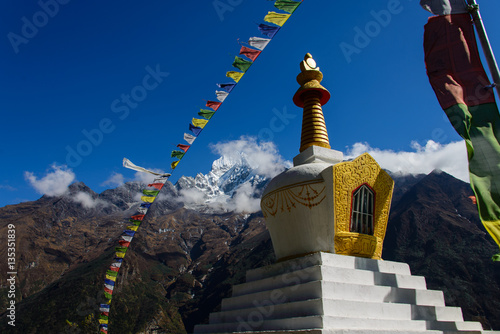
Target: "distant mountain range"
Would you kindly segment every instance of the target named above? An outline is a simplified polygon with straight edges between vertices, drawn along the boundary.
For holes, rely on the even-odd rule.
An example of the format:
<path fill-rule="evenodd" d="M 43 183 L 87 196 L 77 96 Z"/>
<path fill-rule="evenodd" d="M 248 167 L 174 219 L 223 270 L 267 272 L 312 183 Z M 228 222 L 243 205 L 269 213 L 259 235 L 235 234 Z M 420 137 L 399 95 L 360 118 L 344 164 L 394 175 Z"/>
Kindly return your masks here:
<path fill-rule="evenodd" d="M 257 201 L 268 179 L 257 173 L 255 168 L 243 154 L 237 159 L 222 158 L 214 162 L 210 173 L 193 177 L 181 177 L 175 185 L 167 182 L 131 245 L 119 274 L 110 314 L 110 333 L 190 333 L 195 324 L 206 322 L 209 314 L 219 307 L 221 299 L 229 296 L 232 285 L 243 282 L 246 270 L 275 262 L 270 238 L 261 213 L 244 212 L 239 205 Z M 133 182 L 97 194 L 81 182 L 72 184 L 65 195 L 57 197 L 44 196 L 38 200 L 0 208 L 0 236 L 6 236 L 8 224 L 15 224 L 17 248 L 16 268 L 18 272 L 16 322 L 15 330 L 6 324 L 5 313 L 1 315 L 0 333 L 95 333 L 97 328 L 98 304 L 103 301 L 102 290 L 105 272 L 111 262 L 119 235 L 126 228 L 128 218 L 138 206 L 140 193 L 145 185 Z M 428 287 L 444 291 L 447 304 L 463 307 L 465 320 L 481 321 L 485 328 L 500 329 L 500 264 L 489 260 L 498 249 L 480 224 L 469 185 L 443 172 L 436 171 L 428 175 L 407 176 L 393 175 L 396 185 L 383 255 L 384 259 L 409 263 L 413 274 L 426 276 Z M 0 291 L 0 308 L 5 311 L 8 302 L 6 285 Z M 0 272 L 7 273 L 6 261 L 0 261 Z M 6 248 L 1 247 L 0 258 L 7 259 Z"/>

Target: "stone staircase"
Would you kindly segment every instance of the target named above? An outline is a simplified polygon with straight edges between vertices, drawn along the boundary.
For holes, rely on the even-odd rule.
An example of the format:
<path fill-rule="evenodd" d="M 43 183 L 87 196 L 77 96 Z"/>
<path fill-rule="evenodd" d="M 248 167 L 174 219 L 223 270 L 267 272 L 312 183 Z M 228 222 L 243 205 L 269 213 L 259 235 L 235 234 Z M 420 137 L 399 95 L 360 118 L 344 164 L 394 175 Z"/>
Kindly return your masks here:
<path fill-rule="evenodd" d="M 480 323 L 464 321 L 460 307 L 446 307 L 442 291 L 427 290 L 424 277 L 412 276 L 408 264 L 325 253 L 316 253 L 311 255 L 248 271 L 245 283 L 233 287 L 232 297 L 223 300 L 220 312 L 211 313 L 209 324 L 195 326 L 194 333 L 260 333 L 277 334 L 281 333 L 328 334 L 439 334 L 481 334 L 500 334 L 498 331 L 484 331 Z"/>

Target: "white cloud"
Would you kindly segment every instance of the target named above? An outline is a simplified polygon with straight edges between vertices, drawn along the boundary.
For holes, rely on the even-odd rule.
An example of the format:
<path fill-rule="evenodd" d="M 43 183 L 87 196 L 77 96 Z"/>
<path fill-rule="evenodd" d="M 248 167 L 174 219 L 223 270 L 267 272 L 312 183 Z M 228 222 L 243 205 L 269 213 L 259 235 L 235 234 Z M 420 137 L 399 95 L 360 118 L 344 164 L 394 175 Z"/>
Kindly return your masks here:
<path fill-rule="evenodd" d="M 201 204 L 205 203 L 206 198 L 203 192 L 195 188 L 190 188 L 186 189 L 181 189 L 179 193 L 178 201 L 183 203 L 189 206 L 192 205 Z"/>
<path fill-rule="evenodd" d="M 97 199 L 92 198 L 88 193 L 82 192 L 78 192 L 73 198 L 74 201 L 79 203 L 85 208 L 93 208 L 99 205 L 104 206 L 110 205 L 108 203 L 102 200 L 97 198 Z"/>
<path fill-rule="evenodd" d="M 47 172 L 45 176 L 39 179 L 31 172 L 26 171 L 24 174 L 25 178 L 30 184 L 38 193 L 43 194 L 50 196 L 58 196 L 63 194 L 67 191 L 68 187 L 75 179 L 75 175 L 72 170 L 67 168 L 67 166 L 59 166 L 54 163 L 51 167 L 52 171 Z"/>
<path fill-rule="evenodd" d="M 125 180 L 123 175 L 119 173 L 113 172 L 111 176 L 105 181 L 101 184 L 101 186 L 105 186 L 107 185 L 112 186 L 116 186 L 116 187 L 120 186 L 125 183 L 124 182 Z"/>
<path fill-rule="evenodd" d="M 252 194 L 255 194 L 256 190 L 254 186 L 247 182 L 241 185 L 236 191 L 233 197 L 228 202 L 228 208 L 230 211 L 250 213 L 256 212 L 260 210 L 260 197 L 255 198 Z"/>
<path fill-rule="evenodd" d="M 247 158 L 252 167 L 256 168 L 256 173 L 268 177 L 274 177 L 286 168 L 291 167 L 291 162 L 285 160 L 279 153 L 274 143 L 270 142 L 257 142 L 256 137 L 247 137 L 243 136 L 239 138 L 241 139 L 228 142 L 214 144 L 210 145 L 213 152 L 220 155 L 235 159 L 239 159 L 241 153 L 243 153 Z"/>
<path fill-rule="evenodd" d="M 366 143 L 357 143 L 347 150 L 346 159 L 351 159 L 356 157 L 363 153 L 368 152 L 378 162 L 381 167 L 394 173 L 411 174 L 427 174 L 436 169 L 442 170 L 451 175 L 466 182 L 469 182 L 468 164 L 465 143 L 462 141 L 446 144 L 442 144 L 429 140 L 424 147 L 416 142 L 411 142 L 412 151 L 407 152 L 405 151 L 397 152 L 390 150 L 383 150 L 371 147 Z"/>

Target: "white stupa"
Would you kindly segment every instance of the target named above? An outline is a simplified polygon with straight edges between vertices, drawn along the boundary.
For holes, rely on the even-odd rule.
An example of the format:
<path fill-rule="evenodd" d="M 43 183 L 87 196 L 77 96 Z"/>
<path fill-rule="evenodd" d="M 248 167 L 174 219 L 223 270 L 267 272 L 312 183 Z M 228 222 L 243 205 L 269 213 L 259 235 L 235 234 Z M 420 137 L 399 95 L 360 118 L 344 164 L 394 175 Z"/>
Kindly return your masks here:
<path fill-rule="evenodd" d="M 276 264 L 248 271 L 245 283 L 233 286 L 232 297 L 223 300 L 220 312 L 210 313 L 210 324 L 195 326 L 194 333 L 249 333 L 366 334 L 421 334 L 428 333 L 455 334 L 500 333 L 483 330 L 479 322 L 464 322 L 460 307 L 446 307 L 442 291 L 427 290 L 425 278 L 412 275 L 407 264 L 381 260 L 383 240 L 385 236 L 394 182 L 369 154 L 364 154 L 349 162 L 343 162 L 342 152 L 331 150 L 321 106 L 328 102 L 331 94 L 321 85 L 322 75 L 311 56 L 307 54 L 300 65 L 301 71 L 297 78 L 300 87 L 293 99 L 296 105 L 304 109 L 300 153 L 294 160 L 294 167 L 272 179 L 262 195 L 261 206 L 271 237 L 277 260 Z"/>

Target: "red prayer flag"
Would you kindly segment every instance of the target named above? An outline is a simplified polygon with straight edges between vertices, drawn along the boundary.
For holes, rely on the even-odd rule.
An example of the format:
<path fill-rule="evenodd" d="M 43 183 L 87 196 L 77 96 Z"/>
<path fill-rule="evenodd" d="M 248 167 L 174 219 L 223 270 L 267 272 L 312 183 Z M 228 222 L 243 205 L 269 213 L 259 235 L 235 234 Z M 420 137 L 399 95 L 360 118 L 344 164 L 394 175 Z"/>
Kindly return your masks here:
<path fill-rule="evenodd" d="M 129 247 L 130 244 L 131 243 L 125 240 L 119 240 L 118 243 L 123 247 Z"/>
<path fill-rule="evenodd" d="M 214 111 L 218 111 L 216 110 L 221 106 L 222 102 L 208 101 L 207 100 L 206 106 L 213 109 Z"/>
<path fill-rule="evenodd" d="M 145 216 L 144 214 L 140 215 L 137 215 L 131 216 L 131 219 L 134 220 L 142 221 Z"/>
<path fill-rule="evenodd" d="M 110 266 L 109 268 L 111 271 L 118 272 L 119 271 L 119 267 Z"/>
<path fill-rule="evenodd" d="M 109 294 L 112 295 L 113 294 L 113 290 L 107 289 L 109 288 L 104 287 L 104 291 Z"/>
<path fill-rule="evenodd" d="M 190 147 L 190 145 L 179 144 L 176 146 L 185 152 L 187 152 L 187 151 Z"/>
<path fill-rule="evenodd" d="M 148 187 L 153 187 L 159 190 L 161 190 L 164 185 L 163 183 L 151 183 L 153 184 L 148 184 Z"/>
<path fill-rule="evenodd" d="M 481 63 L 470 15 L 466 13 L 430 17 L 425 27 L 424 41 L 425 61 L 429 80 L 441 106 L 444 110 L 454 105 L 461 103 L 470 107 L 486 103 L 495 103 L 494 94 L 484 87 L 490 83 Z"/>
<path fill-rule="evenodd" d="M 249 48 L 245 46 L 242 46 L 242 47 L 239 54 L 247 57 L 253 61 L 259 56 L 262 51 Z"/>

